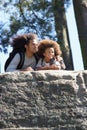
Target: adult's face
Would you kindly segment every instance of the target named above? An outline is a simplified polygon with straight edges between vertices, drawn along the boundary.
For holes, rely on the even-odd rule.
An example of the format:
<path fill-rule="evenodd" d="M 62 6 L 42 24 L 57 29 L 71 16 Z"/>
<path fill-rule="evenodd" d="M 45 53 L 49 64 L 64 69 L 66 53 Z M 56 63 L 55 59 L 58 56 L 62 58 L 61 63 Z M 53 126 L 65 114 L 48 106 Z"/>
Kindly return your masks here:
<path fill-rule="evenodd" d="M 30 40 L 28 45 L 25 45 L 26 51 L 28 53 L 33 54 L 37 52 L 38 51 L 38 47 L 39 43 L 37 39 L 32 39 L 34 40 Z"/>

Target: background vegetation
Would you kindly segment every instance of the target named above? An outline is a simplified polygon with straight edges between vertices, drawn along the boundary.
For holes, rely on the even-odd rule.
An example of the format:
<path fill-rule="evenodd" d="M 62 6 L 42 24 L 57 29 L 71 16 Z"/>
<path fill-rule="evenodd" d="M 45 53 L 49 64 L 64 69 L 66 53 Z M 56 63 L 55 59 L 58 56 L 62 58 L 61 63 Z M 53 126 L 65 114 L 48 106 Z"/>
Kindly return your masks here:
<path fill-rule="evenodd" d="M 9 40 L 12 36 L 24 33 L 34 32 L 34 33 L 38 34 L 38 35 L 40 39 L 49 38 L 56 41 L 60 44 L 63 54 L 63 56 L 66 66 L 68 70 L 73 70 L 72 55 L 71 56 L 70 46 L 67 29 L 65 11 L 64 4 L 67 4 L 67 8 L 69 6 L 70 2 L 69 0 L 9 0 L 6 2 L 0 2 L 0 6 L 1 10 L 5 10 L 3 11 L 8 15 L 9 21 L 7 25 L 7 22 L 0 22 L 0 43 L 2 47 L 1 46 L 0 50 L 6 52 L 8 46 Z M 82 5 L 84 0 L 73 0 L 74 5 L 75 9 L 77 23 L 78 25 L 78 20 L 80 16 L 77 15 L 79 14 L 76 7 L 77 3 L 75 2 L 78 2 L 78 6 L 80 8 L 79 4 Z M 86 64 L 85 57 L 84 59 L 85 67 L 87 66 Z M 83 51 L 84 46 L 81 46 Z M 85 41 L 80 40 L 83 42 Z M 82 13 L 82 10 L 81 11 Z M 83 55 L 84 57 L 84 54 Z"/>

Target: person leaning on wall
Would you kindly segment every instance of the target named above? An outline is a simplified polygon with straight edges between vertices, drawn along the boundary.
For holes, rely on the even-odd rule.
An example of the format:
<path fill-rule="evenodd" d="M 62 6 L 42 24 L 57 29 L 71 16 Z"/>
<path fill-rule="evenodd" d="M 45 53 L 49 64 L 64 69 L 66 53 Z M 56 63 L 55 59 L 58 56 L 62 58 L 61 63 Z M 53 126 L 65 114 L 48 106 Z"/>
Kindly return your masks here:
<path fill-rule="evenodd" d="M 27 33 L 29 34 L 25 34 L 17 36 L 16 37 L 12 39 L 12 45 L 13 49 L 9 56 L 9 57 L 6 62 L 4 68 L 6 72 L 21 71 L 33 71 L 35 68 L 37 61 L 37 56 L 35 54 L 38 50 L 39 41 L 38 40 L 38 36 L 36 34 L 32 33 Z"/>
<path fill-rule="evenodd" d="M 40 61 L 39 59 L 37 66 L 36 64 L 36 70 L 64 70 L 66 68 L 65 65 L 64 61 L 62 57 L 62 52 L 58 43 L 55 41 L 47 39 L 43 39 L 42 41 L 41 39 L 38 49 L 38 56 L 40 57 Z"/>

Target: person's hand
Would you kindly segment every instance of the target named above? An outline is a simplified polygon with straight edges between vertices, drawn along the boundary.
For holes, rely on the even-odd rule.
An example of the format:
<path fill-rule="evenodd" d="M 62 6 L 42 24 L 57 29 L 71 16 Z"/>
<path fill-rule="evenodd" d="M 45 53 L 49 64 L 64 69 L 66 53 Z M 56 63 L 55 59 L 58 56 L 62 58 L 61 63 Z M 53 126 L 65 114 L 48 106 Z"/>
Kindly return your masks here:
<path fill-rule="evenodd" d="M 51 66 L 50 64 L 50 69 L 56 70 L 60 70 L 61 68 L 61 67 L 54 64 L 52 64 Z"/>
<path fill-rule="evenodd" d="M 28 67 L 27 66 L 26 71 L 33 71 L 32 67 Z"/>
<path fill-rule="evenodd" d="M 62 61 L 64 59 L 62 57 L 57 55 L 56 58 L 57 61 Z"/>
<path fill-rule="evenodd" d="M 22 70 L 20 71 L 33 71 L 35 70 L 31 68 L 33 67 L 28 67 Z"/>
<path fill-rule="evenodd" d="M 62 57 L 57 55 L 56 58 L 56 60 L 60 62 L 61 66 L 60 70 L 61 69 L 64 69 L 62 70 L 66 69 L 66 67 Z"/>

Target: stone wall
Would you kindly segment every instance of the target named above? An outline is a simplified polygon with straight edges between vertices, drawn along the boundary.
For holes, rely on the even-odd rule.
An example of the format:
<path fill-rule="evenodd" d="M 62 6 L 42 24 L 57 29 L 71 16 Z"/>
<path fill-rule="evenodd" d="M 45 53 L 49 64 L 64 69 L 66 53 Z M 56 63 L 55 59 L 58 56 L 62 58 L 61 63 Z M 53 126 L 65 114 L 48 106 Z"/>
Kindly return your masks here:
<path fill-rule="evenodd" d="M 65 71 L 67 70 L 61 71 L 63 70 L 57 71 L 53 70 L 49 71 L 26 72 L 22 72 L 6 73 L 0 74 L 0 130 L 4 129 L 5 130 L 87 130 L 87 71 Z"/>

